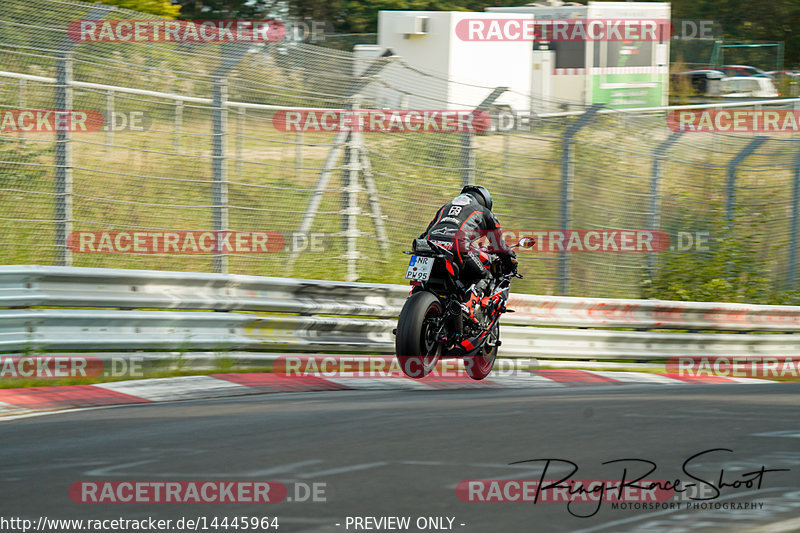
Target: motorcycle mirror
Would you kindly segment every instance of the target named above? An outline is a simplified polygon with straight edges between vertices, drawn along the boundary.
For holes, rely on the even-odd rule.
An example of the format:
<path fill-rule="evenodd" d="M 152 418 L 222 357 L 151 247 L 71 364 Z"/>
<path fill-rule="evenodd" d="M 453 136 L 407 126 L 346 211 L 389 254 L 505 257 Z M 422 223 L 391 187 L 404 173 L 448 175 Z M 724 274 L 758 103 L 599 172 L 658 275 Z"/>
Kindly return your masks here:
<path fill-rule="evenodd" d="M 520 246 L 524 248 L 529 248 L 533 247 L 536 243 L 536 239 L 532 238 L 525 237 L 520 240 L 518 246 Z"/>

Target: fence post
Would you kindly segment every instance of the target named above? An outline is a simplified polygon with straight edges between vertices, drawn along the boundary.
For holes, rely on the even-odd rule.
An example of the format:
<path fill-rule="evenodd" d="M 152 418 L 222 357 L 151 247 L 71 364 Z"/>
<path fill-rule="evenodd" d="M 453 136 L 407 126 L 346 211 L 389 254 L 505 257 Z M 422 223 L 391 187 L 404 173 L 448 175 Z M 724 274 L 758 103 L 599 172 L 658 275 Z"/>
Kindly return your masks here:
<path fill-rule="evenodd" d="M 18 79 L 18 103 L 19 109 L 23 110 L 27 109 L 27 100 L 26 96 L 27 90 L 27 81 L 24 79 Z M 21 147 L 25 147 L 25 135 L 23 129 L 19 128 L 18 132 L 20 145 Z"/>
<path fill-rule="evenodd" d="M 295 172 L 295 178 L 298 183 L 302 176 L 303 168 L 303 133 L 299 127 L 296 133 L 296 149 Z"/>
<path fill-rule="evenodd" d="M 173 150 L 177 154 L 180 150 L 180 131 L 182 127 L 183 104 L 183 100 L 178 100 L 175 102 L 174 121 Z"/>
<path fill-rule="evenodd" d="M 228 273 L 228 255 L 220 246 L 220 239 L 221 233 L 227 231 L 229 227 L 228 212 L 228 184 L 226 155 L 227 151 L 227 134 L 228 76 L 231 70 L 242 61 L 249 48 L 245 43 L 228 43 L 224 58 L 213 74 L 212 99 L 212 202 L 213 209 L 212 218 L 213 229 L 217 237 L 216 253 L 213 260 L 213 270 L 217 273 Z"/>
<path fill-rule="evenodd" d="M 505 178 L 510 177 L 510 137 L 511 135 L 509 131 L 505 131 L 501 133 L 503 136 L 503 174 Z"/>
<path fill-rule="evenodd" d="M 73 179 L 71 135 L 67 128 L 56 129 L 55 158 L 55 214 L 56 228 L 55 232 L 56 266 L 72 266 L 72 255 L 68 245 L 68 240 L 72 230 L 73 216 Z M 69 111 L 73 109 L 72 74 L 72 64 L 71 51 L 76 47 L 76 42 L 65 36 L 59 47 L 59 51 L 56 61 L 55 106 L 58 111 Z M 97 4 L 85 15 L 84 20 L 102 20 L 108 12 L 114 10 L 114 6 Z"/>
<path fill-rule="evenodd" d="M 246 117 L 245 114 L 247 109 L 243 107 L 239 107 L 237 117 L 237 127 L 236 150 L 236 174 L 238 178 L 241 178 L 242 174 L 243 142 L 243 138 Z"/>
<path fill-rule="evenodd" d="M 653 158 L 650 189 L 650 200 L 648 220 L 649 229 L 654 230 L 660 230 L 660 183 L 663 173 L 663 163 L 666 158 L 666 153 L 684 132 L 678 131 L 670 134 L 668 138 L 657 147 L 653 153 Z M 652 280 L 655 272 L 655 256 L 652 252 L 647 255 L 647 265 L 649 276 Z"/>
<path fill-rule="evenodd" d="M 226 172 L 227 168 L 225 156 L 226 152 L 227 105 L 227 81 L 223 78 L 215 78 L 212 90 L 212 168 L 213 180 L 212 184 L 213 230 L 219 243 L 222 232 L 227 231 L 228 227 L 228 186 Z M 218 243 L 213 262 L 213 271 L 217 273 L 228 273 L 228 256 Z"/>
<path fill-rule="evenodd" d="M 470 185 L 474 183 L 474 155 L 472 147 L 472 132 L 461 132 L 461 157 L 462 179 L 462 186 Z"/>
<path fill-rule="evenodd" d="M 57 259 L 55 263 L 59 266 L 70 266 L 72 262 L 72 254 L 67 245 L 67 241 L 72 230 L 73 211 L 72 184 L 72 157 L 71 134 L 68 128 L 56 129 L 55 164 L 55 189 L 56 193 L 55 204 Z M 56 66 L 56 85 L 55 106 L 57 110 L 64 111 L 73 109 L 73 96 L 71 84 L 72 78 L 72 60 L 68 51 L 59 55 Z"/>
<path fill-rule="evenodd" d="M 800 152 L 798 152 L 795 161 L 793 172 L 793 187 L 791 217 L 791 232 L 788 262 L 787 290 L 797 290 L 797 257 L 798 235 L 798 217 L 800 217 Z"/>
<path fill-rule="evenodd" d="M 732 232 L 734 223 L 734 214 L 736 190 L 736 170 L 743 160 L 754 152 L 762 144 L 769 138 L 765 136 L 758 136 L 753 139 L 737 154 L 733 157 L 728 165 L 726 217 L 729 232 Z"/>
<path fill-rule="evenodd" d="M 461 157 L 462 179 L 462 185 L 474 184 L 475 163 L 472 143 L 473 131 L 466 131 L 461 133 Z M 488 109 L 501 94 L 509 89 L 506 87 L 497 87 L 476 107 L 474 111 L 487 111 Z"/>
<path fill-rule="evenodd" d="M 573 163 L 574 137 L 595 115 L 604 104 L 594 104 L 566 128 L 562 141 L 561 184 L 561 223 L 562 231 L 568 231 L 572 224 L 572 195 L 574 171 Z M 560 253 L 559 266 L 559 291 L 561 295 L 569 295 L 570 266 L 568 252 L 564 251 Z"/>
<path fill-rule="evenodd" d="M 114 93 L 112 90 L 108 90 L 106 94 L 106 105 L 104 122 L 104 126 L 106 129 L 106 152 L 107 154 L 111 152 L 114 139 Z"/>

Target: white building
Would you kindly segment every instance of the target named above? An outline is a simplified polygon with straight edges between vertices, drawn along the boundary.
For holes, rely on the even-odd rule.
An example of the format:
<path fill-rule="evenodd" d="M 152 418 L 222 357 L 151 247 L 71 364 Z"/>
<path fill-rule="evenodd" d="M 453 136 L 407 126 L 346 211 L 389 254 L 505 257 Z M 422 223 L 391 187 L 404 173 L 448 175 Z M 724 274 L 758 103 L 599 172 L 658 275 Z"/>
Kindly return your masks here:
<path fill-rule="evenodd" d="M 466 43 L 456 37 L 456 29 L 459 22 L 477 18 L 488 19 L 520 19 L 519 14 L 497 14 L 465 12 L 427 11 L 380 11 L 378 23 L 378 45 L 356 45 L 355 52 L 359 58 L 365 58 L 365 63 L 359 62 L 357 69 L 362 72 L 367 58 L 372 59 L 388 48 L 401 57 L 401 62 L 414 70 L 398 65 L 387 68 L 380 74 L 390 87 L 370 87 L 368 98 L 378 92 L 378 104 L 384 107 L 401 107 L 435 109 L 470 109 L 475 107 L 498 86 L 508 87 L 513 90 L 502 95 L 498 102 L 516 108 L 527 109 L 531 82 L 531 69 L 522 66 L 531 65 L 533 53 L 530 43 L 512 43 L 500 42 Z M 533 15 L 523 15 L 525 19 L 533 20 Z"/>
<path fill-rule="evenodd" d="M 392 65 L 380 74 L 386 83 L 381 86 L 371 85 L 364 97 L 383 107 L 466 109 L 476 107 L 495 87 L 504 86 L 510 89 L 495 102 L 517 110 L 550 111 L 568 108 L 570 103 L 582 106 L 593 103 L 631 107 L 667 105 L 668 96 L 669 34 L 663 30 L 670 20 L 670 3 L 652 2 L 593 2 L 583 5 L 550 0 L 547 5 L 487 8 L 487 12 L 380 11 L 378 26 L 378 45 L 358 45 L 354 51 L 364 62 L 389 48 L 415 71 Z M 519 33 L 528 25 L 539 28 L 545 21 L 585 21 L 584 30 L 590 22 L 612 26 L 618 24 L 636 26 L 657 22 L 660 26 L 655 33 L 622 34 L 631 39 L 603 38 L 569 39 L 535 40 Z M 356 70 L 363 71 L 363 64 L 360 60 Z"/>

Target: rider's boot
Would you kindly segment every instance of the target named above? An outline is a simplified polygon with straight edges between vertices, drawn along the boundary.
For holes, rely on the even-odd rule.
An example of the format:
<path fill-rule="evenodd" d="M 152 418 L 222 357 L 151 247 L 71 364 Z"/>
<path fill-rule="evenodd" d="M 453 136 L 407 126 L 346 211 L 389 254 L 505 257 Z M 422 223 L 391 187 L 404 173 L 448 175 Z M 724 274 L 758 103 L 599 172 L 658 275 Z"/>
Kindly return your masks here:
<path fill-rule="evenodd" d="M 482 298 L 487 295 L 490 285 L 489 280 L 484 278 L 479 281 L 474 285 L 474 289 L 478 298 Z"/>
<path fill-rule="evenodd" d="M 465 297 L 465 310 L 468 318 L 476 323 L 480 323 L 479 315 L 483 317 L 482 310 L 486 305 L 490 284 L 489 280 L 484 278 L 480 280 L 476 283 L 470 286 Z"/>

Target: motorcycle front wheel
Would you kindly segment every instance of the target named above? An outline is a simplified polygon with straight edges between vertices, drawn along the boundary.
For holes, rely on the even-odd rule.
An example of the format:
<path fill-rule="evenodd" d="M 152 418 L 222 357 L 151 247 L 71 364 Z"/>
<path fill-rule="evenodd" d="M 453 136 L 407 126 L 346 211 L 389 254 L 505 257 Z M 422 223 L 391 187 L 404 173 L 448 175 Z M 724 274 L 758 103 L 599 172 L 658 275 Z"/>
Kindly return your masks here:
<path fill-rule="evenodd" d="M 399 316 L 396 337 L 396 357 L 404 374 L 412 378 L 421 378 L 429 374 L 435 367 L 442 353 L 442 347 L 438 337 L 442 324 L 443 310 L 439 299 L 434 295 L 426 291 L 419 291 L 408 298 Z"/>

